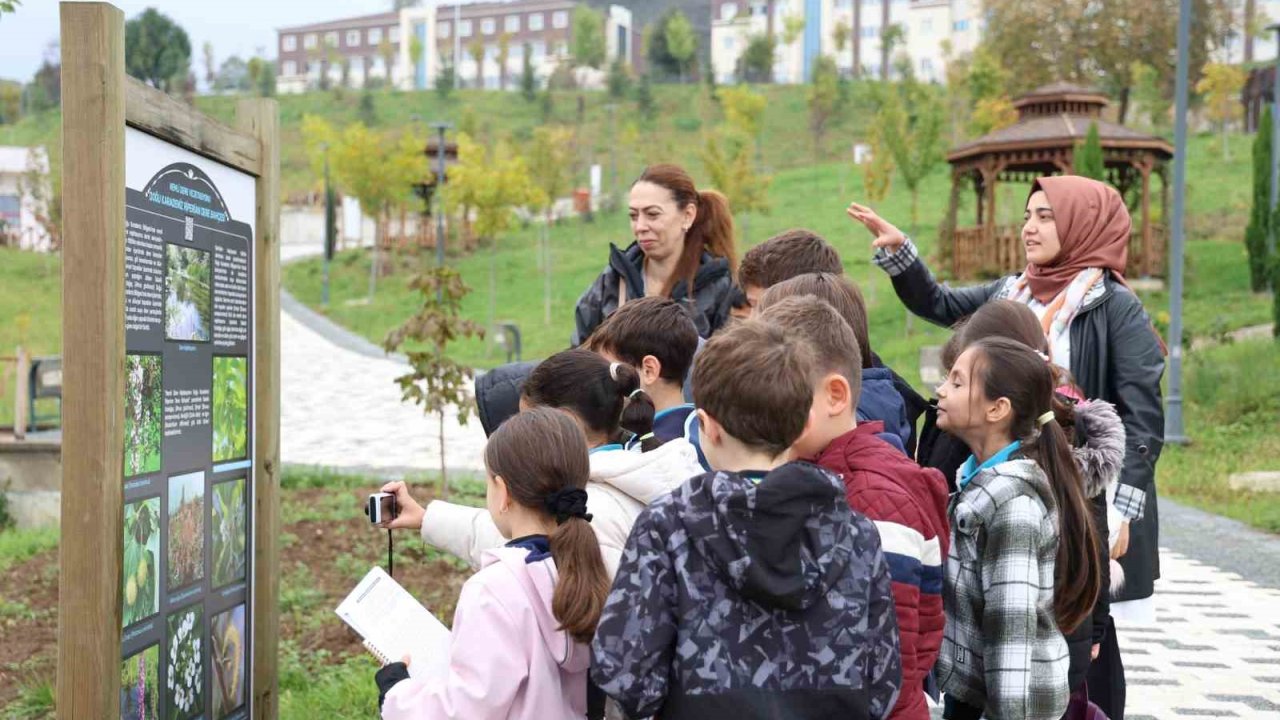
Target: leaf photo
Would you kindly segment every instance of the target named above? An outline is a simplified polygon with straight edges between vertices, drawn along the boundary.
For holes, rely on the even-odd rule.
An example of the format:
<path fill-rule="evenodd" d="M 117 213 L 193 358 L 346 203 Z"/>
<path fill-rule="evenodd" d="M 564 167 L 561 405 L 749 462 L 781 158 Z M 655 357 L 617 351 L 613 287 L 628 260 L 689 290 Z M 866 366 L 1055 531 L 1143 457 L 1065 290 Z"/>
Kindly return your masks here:
<path fill-rule="evenodd" d="M 210 295 L 210 252 L 169 244 L 166 248 L 166 304 L 165 309 L 166 339 L 181 341 L 208 341 L 210 337 L 211 304 Z"/>
<path fill-rule="evenodd" d="M 168 639 L 166 717 L 172 720 L 188 720 L 201 714 L 204 709 L 204 696 L 203 680 L 205 675 L 202 649 L 203 609 L 199 603 L 168 617 Z"/>
<path fill-rule="evenodd" d="M 158 611 L 159 584 L 157 578 L 160 530 L 160 497 L 131 502 L 124 509 L 124 558 L 122 570 L 123 610 L 123 626 L 127 627 L 152 616 Z"/>
<path fill-rule="evenodd" d="M 243 459 L 247 457 L 247 432 L 248 428 L 247 401 L 247 358 L 214 356 L 213 363 L 212 401 L 213 462 Z"/>
<path fill-rule="evenodd" d="M 213 669 L 212 694 L 212 720 L 221 720 L 244 704 L 246 691 L 245 605 L 241 604 L 226 612 L 214 616 L 211 631 L 212 665 Z"/>
<path fill-rule="evenodd" d="M 219 587 L 244 578 L 246 570 L 246 516 L 245 479 L 240 479 L 214 484 L 213 489 L 213 525 L 212 529 L 213 557 L 213 587 Z"/>
<path fill-rule="evenodd" d="M 205 495 L 203 471 L 170 477 L 168 489 L 168 587 L 170 591 L 190 584 L 203 578 Z"/>
<path fill-rule="evenodd" d="M 161 360 L 159 355 L 131 355 L 126 355 L 126 364 L 124 476 L 129 477 L 160 471 L 161 463 L 162 413 L 163 394 Z"/>
<path fill-rule="evenodd" d="M 157 720 L 159 716 L 159 698 L 158 675 L 159 645 L 153 645 L 122 661 L 121 670 L 120 705 L 120 716 L 122 720 Z"/>

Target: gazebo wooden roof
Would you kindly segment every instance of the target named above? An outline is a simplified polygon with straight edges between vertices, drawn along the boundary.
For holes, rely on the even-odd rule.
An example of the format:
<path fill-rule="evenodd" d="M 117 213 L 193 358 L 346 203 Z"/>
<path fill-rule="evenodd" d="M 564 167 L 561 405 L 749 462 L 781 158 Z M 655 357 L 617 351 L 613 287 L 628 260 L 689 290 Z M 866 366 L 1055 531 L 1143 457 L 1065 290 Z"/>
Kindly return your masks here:
<path fill-rule="evenodd" d="M 1109 181 L 1127 197 L 1139 189 L 1140 221 L 1135 230 L 1129 256 L 1130 275 L 1151 275 L 1163 272 L 1164 229 L 1150 220 L 1150 175 L 1161 176 L 1163 205 L 1167 208 L 1167 189 L 1164 182 L 1165 165 L 1173 156 L 1173 147 L 1161 138 L 1146 135 L 1100 117 L 1109 100 L 1099 91 L 1065 83 L 1053 83 L 1017 98 L 1018 121 L 951 150 L 946 157 L 952 168 L 952 192 L 947 219 L 943 227 L 942 248 L 949 257 L 951 274 L 958 278 L 991 276 L 1020 270 L 1025 264 L 1018 225 L 996 225 L 996 188 L 1000 181 L 1029 184 L 1039 176 L 1073 172 L 1075 148 L 1084 140 L 1091 124 L 1097 124 Z M 956 215 L 961 187 L 970 181 L 977 196 L 977 225 L 963 228 L 956 226 Z"/>

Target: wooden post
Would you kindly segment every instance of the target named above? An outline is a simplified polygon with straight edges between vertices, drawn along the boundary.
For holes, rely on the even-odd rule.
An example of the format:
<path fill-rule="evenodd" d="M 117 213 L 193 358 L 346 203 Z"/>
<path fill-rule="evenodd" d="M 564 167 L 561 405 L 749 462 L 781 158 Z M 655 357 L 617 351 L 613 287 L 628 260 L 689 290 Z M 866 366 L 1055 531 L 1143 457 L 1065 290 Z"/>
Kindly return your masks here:
<path fill-rule="evenodd" d="M 62 79 L 63 275 L 76 281 L 63 283 L 63 374 L 61 526 L 76 537 L 72 543 L 65 534 L 60 549 L 57 696 L 58 715 L 64 718 L 105 718 L 119 715 L 122 588 L 123 447 L 125 338 L 124 317 L 125 170 L 124 145 L 125 125 L 124 18 L 120 10 L 104 3 L 64 3 L 60 6 Z"/>
<path fill-rule="evenodd" d="M 1142 233 L 1141 237 L 1142 257 L 1140 261 L 1140 271 L 1143 276 L 1149 276 L 1152 271 L 1152 234 L 1149 197 L 1150 191 L 1150 180 L 1151 166 L 1149 161 L 1144 161 L 1140 166 L 1142 187 L 1141 188 L 1141 203 Z"/>
<path fill-rule="evenodd" d="M 255 252 L 257 263 L 254 380 L 256 407 L 255 446 L 255 499 L 254 608 L 253 707 L 255 719 L 272 720 L 278 715 L 279 562 L 280 494 L 279 431 L 280 407 L 280 362 L 279 155 L 277 106 L 275 100 L 241 100 L 237 107 L 237 123 L 240 129 L 257 138 L 261 145 L 261 171 L 257 181 Z"/>
<path fill-rule="evenodd" d="M 15 387 L 13 432 L 16 440 L 24 440 L 28 426 L 30 364 L 28 354 L 24 347 L 19 346 L 16 351 L 16 382 Z"/>

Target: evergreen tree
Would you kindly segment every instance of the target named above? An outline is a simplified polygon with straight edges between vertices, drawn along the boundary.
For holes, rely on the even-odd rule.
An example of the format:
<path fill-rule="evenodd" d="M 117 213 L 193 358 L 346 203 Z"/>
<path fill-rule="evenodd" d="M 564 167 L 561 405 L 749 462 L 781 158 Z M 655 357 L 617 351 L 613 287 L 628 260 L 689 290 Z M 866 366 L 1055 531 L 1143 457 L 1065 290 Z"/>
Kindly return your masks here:
<path fill-rule="evenodd" d="M 523 97 L 528 102 L 533 103 L 537 98 L 537 79 L 531 58 L 531 46 L 528 42 L 523 45 L 523 64 L 520 84 Z"/>
<path fill-rule="evenodd" d="M 651 87 L 650 77 L 648 73 L 641 76 L 636 92 L 636 96 L 637 108 L 644 119 L 651 120 L 655 114 L 656 109 Z"/>
<path fill-rule="evenodd" d="M 617 57 L 611 64 L 607 80 L 608 91 L 610 96 L 615 99 L 622 99 L 628 92 L 631 80 L 626 67 L 621 57 Z"/>
<path fill-rule="evenodd" d="M 1263 111 L 1253 145 L 1253 203 L 1245 235 L 1245 241 L 1248 257 L 1251 288 L 1257 293 L 1267 288 L 1267 239 L 1274 219 L 1270 215 L 1270 185 L 1272 130 L 1272 112 L 1269 106 Z"/>
<path fill-rule="evenodd" d="M 1074 161 L 1075 174 L 1081 176 L 1105 182 L 1105 163 L 1097 124 L 1093 121 L 1089 128 L 1084 141 L 1076 150 Z"/>

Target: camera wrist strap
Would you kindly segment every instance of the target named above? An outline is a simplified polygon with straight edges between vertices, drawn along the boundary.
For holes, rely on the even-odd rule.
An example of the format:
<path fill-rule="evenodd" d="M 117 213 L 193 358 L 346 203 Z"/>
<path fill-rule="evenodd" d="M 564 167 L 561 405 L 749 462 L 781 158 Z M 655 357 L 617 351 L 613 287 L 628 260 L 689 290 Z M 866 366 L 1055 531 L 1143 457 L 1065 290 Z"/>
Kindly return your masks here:
<path fill-rule="evenodd" d="M 388 542 L 387 551 L 387 568 L 389 576 L 393 576 L 393 547 L 392 530 L 388 528 L 387 533 Z"/>

